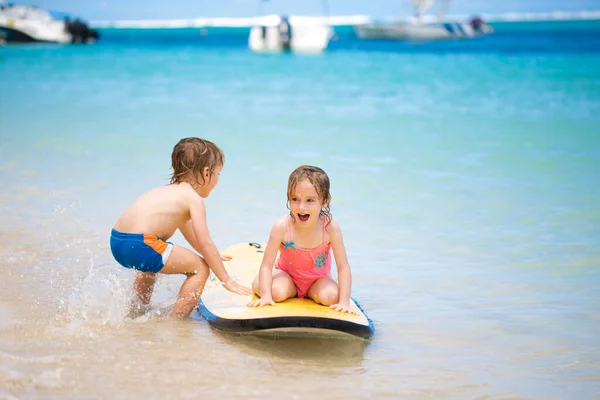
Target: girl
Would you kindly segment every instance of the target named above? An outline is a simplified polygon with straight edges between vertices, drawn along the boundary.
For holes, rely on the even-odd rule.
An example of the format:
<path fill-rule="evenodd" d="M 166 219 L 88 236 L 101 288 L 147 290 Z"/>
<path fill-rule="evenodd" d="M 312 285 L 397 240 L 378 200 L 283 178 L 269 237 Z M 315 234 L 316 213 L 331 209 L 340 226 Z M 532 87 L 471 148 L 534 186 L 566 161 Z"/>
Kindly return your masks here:
<path fill-rule="evenodd" d="M 271 231 L 259 272 L 252 285 L 253 291 L 261 298 L 247 304 L 252 307 L 268 305 L 283 301 L 291 297 L 308 297 L 319 303 L 341 312 L 350 312 L 351 273 L 339 225 L 330 215 L 330 182 L 326 173 L 320 168 L 303 164 L 291 173 L 288 181 L 287 196 L 287 206 L 290 212 L 275 223 Z M 339 286 L 330 276 L 332 248 L 338 271 Z M 276 261 L 278 250 L 279 256 Z"/>

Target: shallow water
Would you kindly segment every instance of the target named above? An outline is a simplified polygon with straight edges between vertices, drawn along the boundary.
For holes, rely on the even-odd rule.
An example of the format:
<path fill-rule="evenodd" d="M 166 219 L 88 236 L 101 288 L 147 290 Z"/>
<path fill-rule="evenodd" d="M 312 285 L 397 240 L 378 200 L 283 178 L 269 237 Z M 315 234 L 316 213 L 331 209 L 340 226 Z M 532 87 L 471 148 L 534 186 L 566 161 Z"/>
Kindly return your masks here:
<path fill-rule="evenodd" d="M 556 37 L 555 32 L 511 32 L 479 43 L 426 46 L 359 43 L 342 37 L 328 53 L 318 56 L 260 56 L 249 53 L 239 37 L 217 39 L 207 44 L 114 35 L 93 47 L 7 46 L 0 57 L 0 206 L 0 255 L 4 261 L 0 288 L 0 398 L 58 398 L 169 397 L 282 398 L 538 399 L 593 398 L 600 394 L 600 322 L 598 284 L 600 280 L 600 188 L 600 62 L 595 31 Z M 182 278 L 160 278 L 149 314 L 132 319 L 127 315 L 132 276 L 113 262 L 108 245 L 109 231 L 121 211 L 138 193 L 168 181 L 170 151 L 179 138 L 193 135 L 211 138 L 226 152 L 226 164 L 218 187 L 207 200 L 210 232 L 220 249 L 242 241 L 266 241 L 271 224 L 285 212 L 286 176 L 300 163 L 313 163 L 325 168 L 332 180 L 332 211 L 342 227 L 353 274 L 353 294 L 377 326 L 372 341 L 252 337 L 220 333 L 199 318 L 177 319 L 163 316 L 174 300 Z"/>

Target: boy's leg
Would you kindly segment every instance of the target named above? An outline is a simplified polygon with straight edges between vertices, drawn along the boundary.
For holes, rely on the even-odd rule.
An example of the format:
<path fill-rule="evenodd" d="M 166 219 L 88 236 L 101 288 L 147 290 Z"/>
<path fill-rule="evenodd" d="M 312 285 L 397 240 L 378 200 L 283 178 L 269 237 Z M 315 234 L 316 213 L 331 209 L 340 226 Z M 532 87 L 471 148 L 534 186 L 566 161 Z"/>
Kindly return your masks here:
<path fill-rule="evenodd" d="M 330 277 L 322 277 L 315 282 L 310 288 L 307 293 L 307 296 L 312 299 L 316 302 L 323 305 L 328 306 L 332 305 L 337 303 L 339 299 L 339 288 L 336 282 Z"/>
<path fill-rule="evenodd" d="M 136 271 L 135 275 L 134 286 L 134 291 L 139 299 L 145 305 L 149 305 L 155 283 L 157 278 L 156 274 L 151 272 L 144 272 Z"/>
<path fill-rule="evenodd" d="M 160 271 L 160 273 L 171 274 L 185 274 L 187 277 L 180 290 L 178 298 L 173 307 L 172 314 L 186 316 L 190 314 L 197 304 L 206 282 L 209 276 L 210 270 L 204 259 L 197 254 L 187 249 L 177 245 L 174 245 L 173 249 L 165 265 Z"/>

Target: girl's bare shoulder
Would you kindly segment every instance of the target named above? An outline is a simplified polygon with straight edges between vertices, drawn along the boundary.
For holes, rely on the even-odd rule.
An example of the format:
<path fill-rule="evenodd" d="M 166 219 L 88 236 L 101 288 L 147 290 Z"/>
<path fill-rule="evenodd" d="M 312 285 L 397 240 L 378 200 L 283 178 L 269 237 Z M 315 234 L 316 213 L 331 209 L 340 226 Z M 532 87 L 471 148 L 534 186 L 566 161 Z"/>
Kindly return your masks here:
<path fill-rule="evenodd" d="M 286 231 L 287 229 L 288 219 L 287 215 L 285 215 L 277 220 L 273 225 L 272 230 L 272 232 L 279 235 L 283 235 Z"/>
<path fill-rule="evenodd" d="M 328 235 L 332 235 L 339 234 L 341 231 L 340 225 L 338 224 L 337 220 L 336 220 L 332 218 L 329 222 L 325 221 L 323 222 L 327 225 L 325 229 Z"/>

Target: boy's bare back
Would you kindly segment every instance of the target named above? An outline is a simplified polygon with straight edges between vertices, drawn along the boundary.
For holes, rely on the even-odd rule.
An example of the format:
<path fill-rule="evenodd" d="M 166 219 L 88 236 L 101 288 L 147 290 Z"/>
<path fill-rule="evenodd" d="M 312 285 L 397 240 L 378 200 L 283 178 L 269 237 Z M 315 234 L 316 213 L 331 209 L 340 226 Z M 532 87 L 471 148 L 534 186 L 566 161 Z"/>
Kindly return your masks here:
<path fill-rule="evenodd" d="M 127 208 L 115 224 L 115 229 L 124 232 L 147 234 L 153 234 L 164 240 L 169 239 L 175 232 L 179 228 L 190 220 L 190 207 L 203 208 L 203 201 L 188 183 L 179 183 L 156 188 L 141 195 Z"/>

